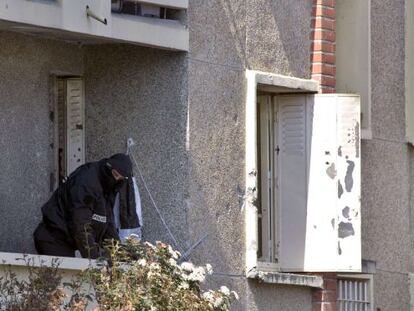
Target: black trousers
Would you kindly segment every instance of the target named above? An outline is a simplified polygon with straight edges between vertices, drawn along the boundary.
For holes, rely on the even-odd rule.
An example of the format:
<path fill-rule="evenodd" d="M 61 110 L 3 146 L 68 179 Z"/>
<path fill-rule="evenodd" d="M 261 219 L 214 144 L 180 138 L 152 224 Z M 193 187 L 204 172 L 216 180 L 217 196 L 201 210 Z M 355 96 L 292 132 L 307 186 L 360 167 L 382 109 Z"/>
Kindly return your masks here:
<path fill-rule="evenodd" d="M 75 250 L 70 243 L 67 242 L 63 234 L 57 230 L 49 227 L 44 224 L 45 223 L 40 223 L 33 234 L 35 247 L 39 255 L 45 255 L 66 257 L 75 257 Z"/>

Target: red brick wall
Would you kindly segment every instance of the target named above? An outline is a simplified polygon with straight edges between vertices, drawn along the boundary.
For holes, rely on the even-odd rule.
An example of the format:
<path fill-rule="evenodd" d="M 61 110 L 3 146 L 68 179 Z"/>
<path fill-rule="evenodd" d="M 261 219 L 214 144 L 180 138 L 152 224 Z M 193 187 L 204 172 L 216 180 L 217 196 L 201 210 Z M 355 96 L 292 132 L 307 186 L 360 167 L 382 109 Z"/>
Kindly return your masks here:
<path fill-rule="evenodd" d="M 313 0 L 313 5 L 311 29 L 311 78 L 320 82 L 320 93 L 331 93 L 335 92 L 336 81 L 335 75 L 335 0 Z M 333 273 L 318 274 L 324 278 L 324 289 L 314 289 L 312 299 L 313 311 L 337 311 L 337 275 Z"/>
<path fill-rule="evenodd" d="M 314 289 L 312 297 L 313 311 L 337 311 L 337 277 L 336 273 L 324 273 L 318 274 L 324 278 L 324 289 Z"/>
<path fill-rule="evenodd" d="M 311 69 L 312 79 L 319 81 L 321 86 L 320 93 L 331 93 L 335 92 L 335 83 L 336 85 L 335 75 L 335 0 L 313 0 L 312 20 L 311 29 Z"/>

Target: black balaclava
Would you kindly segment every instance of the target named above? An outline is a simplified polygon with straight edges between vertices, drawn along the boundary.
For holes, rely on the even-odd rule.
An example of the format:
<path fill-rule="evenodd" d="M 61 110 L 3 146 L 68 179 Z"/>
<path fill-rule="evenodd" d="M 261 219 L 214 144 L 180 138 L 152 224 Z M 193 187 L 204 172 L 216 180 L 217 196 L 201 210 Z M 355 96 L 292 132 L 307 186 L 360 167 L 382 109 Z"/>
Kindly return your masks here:
<path fill-rule="evenodd" d="M 132 176 L 132 163 L 128 155 L 123 154 L 119 153 L 112 156 L 108 159 L 102 160 L 103 168 L 102 166 L 101 173 L 102 179 L 101 181 L 104 188 L 107 193 L 114 191 L 116 192 L 122 185 L 124 181 L 116 181 L 112 174 L 112 169 L 117 170 L 122 176 L 127 177 Z"/>
<path fill-rule="evenodd" d="M 132 163 L 129 156 L 125 154 L 119 153 L 110 157 L 107 162 L 111 165 L 113 169 L 117 170 L 122 176 L 127 177 L 132 175 Z"/>

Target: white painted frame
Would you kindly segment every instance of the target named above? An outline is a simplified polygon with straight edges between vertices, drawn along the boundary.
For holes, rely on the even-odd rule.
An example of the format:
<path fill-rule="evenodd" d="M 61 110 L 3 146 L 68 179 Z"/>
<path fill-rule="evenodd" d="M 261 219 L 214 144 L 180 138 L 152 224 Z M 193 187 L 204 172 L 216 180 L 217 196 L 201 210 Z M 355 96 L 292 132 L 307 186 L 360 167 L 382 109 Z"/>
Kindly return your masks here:
<path fill-rule="evenodd" d="M 246 277 L 257 278 L 257 270 L 261 268 L 257 258 L 258 242 L 258 230 L 257 226 L 258 218 L 257 208 L 253 205 L 257 198 L 257 191 L 258 187 L 256 178 L 258 170 L 257 163 L 257 91 L 260 89 L 269 90 L 282 93 L 317 93 L 319 89 L 319 83 L 313 80 L 303 79 L 256 71 L 246 70 L 247 87 L 246 96 L 246 140 L 245 169 L 245 178 L 246 182 L 245 191 L 246 195 L 245 210 L 245 229 L 246 263 Z M 274 265 L 266 266 L 272 270 L 277 269 Z"/>
<path fill-rule="evenodd" d="M 61 79 L 79 79 L 79 78 L 83 80 L 83 94 L 85 98 L 85 85 L 83 77 L 80 73 L 71 73 L 58 71 L 54 71 L 50 73 L 49 84 L 50 82 L 50 95 L 49 102 L 50 100 L 49 108 L 50 112 L 55 116 L 53 121 L 50 120 L 51 124 L 50 129 L 54 148 L 53 149 L 53 171 L 51 172 L 54 176 L 53 190 L 50 188 L 51 192 L 55 191 L 59 185 L 59 154 L 58 150 L 59 142 L 59 134 L 58 111 L 58 80 Z M 84 153 L 86 154 L 86 141 L 85 116 L 86 102 L 84 98 L 83 122 L 84 131 L 83 144 Z M 85 154 L 84 156 L 85 160 L 86 158 Z"/>

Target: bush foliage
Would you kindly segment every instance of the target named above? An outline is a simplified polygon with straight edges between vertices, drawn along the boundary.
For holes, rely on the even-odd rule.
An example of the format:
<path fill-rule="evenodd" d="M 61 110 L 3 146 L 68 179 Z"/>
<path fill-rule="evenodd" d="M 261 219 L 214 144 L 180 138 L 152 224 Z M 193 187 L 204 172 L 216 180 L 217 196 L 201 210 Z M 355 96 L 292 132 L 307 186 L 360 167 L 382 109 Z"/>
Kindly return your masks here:
<path fill-rule="evenodd" d="M 106 245 L 107 257 L 99 260 L 70 283 L 61 283 L 62 278 L 57 261 L 50 267 L 36 268 L 29 264 L 29 280 L 19 280 L 13 272 L 9 269 L 0 280 L 0 310 L 10 311 L 35 310 L 55 311 L 60 310 L 80 311 L 92 306 L 95 311 L 131 311 L 135 310 L 150 311 L 197 311 L 224 311 L 229 310 L 231 302 L 238 298 L 236 293 L 223 286 L 217 290 L 202 290 L 201 285 L 206 281 L 206 276 L 212 273 L 211 265 L 201 266 L 196 266 L 188 262 L 179 263 L 180 254 L 169 245 L 159 242 L 154 245 L 147 242 L 142 243 L 135 239 L 128 239 L 124 244 L 114 241 Z"/>

